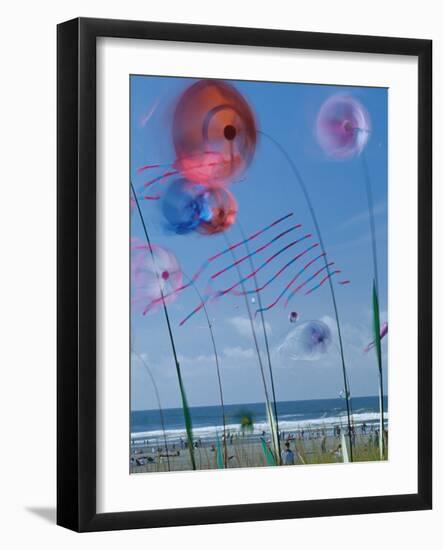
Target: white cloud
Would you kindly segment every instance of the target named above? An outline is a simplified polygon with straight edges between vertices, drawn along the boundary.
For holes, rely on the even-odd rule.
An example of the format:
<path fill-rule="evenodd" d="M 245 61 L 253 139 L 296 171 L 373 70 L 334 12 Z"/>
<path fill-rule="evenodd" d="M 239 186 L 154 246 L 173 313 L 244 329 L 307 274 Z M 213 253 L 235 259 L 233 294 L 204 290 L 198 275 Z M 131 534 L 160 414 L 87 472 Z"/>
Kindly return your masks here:
<path fill-rule="evenodd" d="M 178 358 L 180 364 L 187 365 L 185 364 L 191 365 L 195 365 L 204 364 L 202 365 L 212 364 L 215 360 L 215 356 L 212 354 L 206 355 L 208 354 L 200 354 L 195 356 L 189 356 L 179 355 Z"/>
<path fill-rule="evenodd" d="M 227 347 L 223 349 L 223 353 L 226 358 L 233 359 L 253 359 L 255 356 L 255 351 L 251 348 L 243 348 L 239 346 L 233 347 Z"/>
<path fill-rule="evenodd" d="M 252 332 L 251 329 L 251 322 L 247 317 L 238 316 L 228 319 L 228 321 L 236 330 L 241 336 L 251 336 Z M 256 331 L 259 327 L 261 330 L 261 320 L 258 318 L 254 320 L 254 324 Z M 265 320 L 265 327 L 268 335 L 272 333 L 271 325 Z"/>
<path fill-rule="evenodd" d="M 340 227 L 342 230 L 350 228 L 350 227 L 364 222 L 369 223 L 369 218 L 368 209 L 366 209 L 349 218 L 342 223 Z M 373 213 L 374 217 L 386 214 L 387 205 L 384 201 L 375 205 L 373 209 Z"/>
<path fill-rule="evenodd" d="M 354 238 L 344 240 L 343 242 L 337 242 L 329 246 L 329 250 L 337 251 L 338 250 L 346 250 L 350 248 L 361 247 L 365 245 L 371 241 L 372 237 L 369 228 L 366 232 Z M 376 228 L 375 237 L 378 242 L 386 242 L 387 238 L 387 232 L 386 228 L 384 224 L 377 225 Z M 350 235 L 355 233 L 354 230 Z"/>
<path fill-rule="evenodd" d="M 149 364 L 149 360 L 148 355 L 146 352 L 141 352 L 139 353 L 132 350 L 131 356 L 132 358 L 132 364 L 134 364 L 141 367 L 144 367 L 144 363 Z"/>

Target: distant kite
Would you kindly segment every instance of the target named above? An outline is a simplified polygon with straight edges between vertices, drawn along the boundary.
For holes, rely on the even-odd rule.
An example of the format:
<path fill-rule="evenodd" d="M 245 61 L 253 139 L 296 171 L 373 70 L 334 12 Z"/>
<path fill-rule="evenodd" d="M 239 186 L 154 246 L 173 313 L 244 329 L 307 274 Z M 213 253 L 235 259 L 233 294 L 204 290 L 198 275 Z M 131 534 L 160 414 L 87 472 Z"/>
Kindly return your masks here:
<path fill-rule="evenodd" d="M 342 95 L 336 95 L 331 97 L 322 105 L 317 118 L 316 130 L 319 143 L 323 150 L 330 156 L 338 158 L 347 158 L 361 153 L 367 143 L 370 131 L 370 121 L 369 116 L 364 107 L 356 100 L 350 96 Z"/>
<path fill-rule="evenodd" d="M 157 245 L 144 245 L 135 243 L 132 247 L 131 276 L 131 287 L 132 303 L 141 307 L 144 315 L 152 302 L 160 303 L 164 300 L 167 304 L 175 299 L 175 290 L 183 284 L 183 276 L 178 262 L 175 256 L 169 251 Z"/>
<path fill-rule="evenodd" d="M 304 360 L 308 361 L 317 360 L 328 352 L 332 341 L 332 337 L 330 329 L 324 322 L 317 320 L 313 320 L 299 324 L 287 334 L 282 344 L 278 347 L 278 351 L 283 357 L 294 360 Z"/>

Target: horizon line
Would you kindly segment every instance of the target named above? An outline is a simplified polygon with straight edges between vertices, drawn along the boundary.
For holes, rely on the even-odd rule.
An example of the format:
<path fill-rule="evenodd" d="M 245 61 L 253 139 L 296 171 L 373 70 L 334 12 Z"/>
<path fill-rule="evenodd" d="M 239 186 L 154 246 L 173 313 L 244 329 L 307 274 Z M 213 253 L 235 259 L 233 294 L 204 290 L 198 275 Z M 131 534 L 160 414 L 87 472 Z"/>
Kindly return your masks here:
<path fill-rule="evenodd" d="M 282 403 L 299 402 L 310 401 L 319 401 L 328 399 L 341 400 L 341 397 L 323 397 L 321 398 L 306 399 L 288 400 L 279 400 L 276 402 L 277 404 Z M 254 405 L 261 404 L 266 405 L 264 401 L 251 401 L 253 402 L 233 403 L 225 403 L 225 406 L 237 406 Z M 219 403 L 214 404 L 198 405 L 189 405 L 190 408 L 192 408 L 221 407 Z M 155 408 L 147 409 L 146 408 L 140 409 L 132 409 L 131 407 L 130 412 L 135 412 L 156 411 L 160 409 Z M 350 399 L 362 398 L 366 398 L 373 397 L 378 398 L 378 395 L 358 395 L 354 396 L 351 396 Z M 161 407 L 164 409 L 183 409 L 180 405 L 179 406 L 169 407 Z M 388 394 L 384 394 L 383 398 L 388 398 Z"/>

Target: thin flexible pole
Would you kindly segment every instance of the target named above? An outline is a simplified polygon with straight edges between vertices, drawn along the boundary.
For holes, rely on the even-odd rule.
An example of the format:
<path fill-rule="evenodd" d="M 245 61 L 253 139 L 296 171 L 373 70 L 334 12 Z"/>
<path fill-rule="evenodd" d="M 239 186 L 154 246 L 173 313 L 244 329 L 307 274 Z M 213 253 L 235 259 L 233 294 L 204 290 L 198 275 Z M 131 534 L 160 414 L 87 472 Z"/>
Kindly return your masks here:
<path fill-rule="evenodd" d="M 256 294 L 260 311 L 260 315 L 267 358 L 270 378 L 274 412 L 275 418 L 276 428 L 278 436 L 278 456 L 277 460 L 280 464 L 281 458 L 280 433 L 279 431 L 278 416 L 276 401 L 276 397 L 273 372 L 272 363 L 270 353 L 269 342 L 266 327 L 260 292 L 258 290 Z M 255 267 L 245 235 L 240 221 L 237 221 L 242 238 L 245 242 L 246 251 L 249 256 L 249 261 L 251 270 L 254 274 L 253 279 L 256 290 L 259 288 L 258 280 L 255 271 Z"/>
<path fill-rule="evenodd" d="M 254 325 L 254 322 L 249 303 L 248 298 L 240 269 L 238 265 L 235 266 L 239 278 L 240 284 L 244 298 L 246 309 L 247 311 L 253 337 L 254 344 L 257 356 L 262 380 L 263 384 L 266 402 L 267 406 L 269 406 L 270 401 L 267 387 L 265 374 L 262 360 L 261 356 L 257 337 Z M 231 244 L 225 232 L 224 237 L 228 247 L 231 247 Z M 234 261 L 235 262 L 237 258 L 233 250 L 231 250 L 231 254 Z M 270 426 L 271 432 L 272 437 L 272 426 Z M 278 456 L 276 460 L 279 460 Z"/>
<path fill-rule="evenodd" d="M 165 426 L 163 410 L 158 389 L 153 375 L 148 365 L 144 359 L 136 352 L 132 348 L 132 353 L 140 360 L 145 367 L 151 380 L 153 386 L 157 401 L 159 409 L 160 419 L 162 428 L 163 436 L 164 443 L 166 451 L 166 455 L 168 466 L 168 471 L 170 471 L 170 464 L 168 447 L 167 443 Z"/>
<path fill-rule="evenodd" d="M 353 461 L 353 453 L 351 433 L 351 413 L 349 399 L 350 394 L 346 372 L 346 365 L 344 357 L 344 351 L 338 309 L 335 294 L 326 254 L 325 254 L 324 261 L 327 273 L 329 277 L 328 281 L 335 317 L 338 335 L 344 383 L 345 386 L 347 417 L 349 436 L 350 456 L 350 460 Z M 302 177 L 294 162 L 282 145 L 271 136 L 263 131 L 258 132 L 270 140 L 285 158 L 292 170 L 301 189 L 307 204 L 316 230 L 322 253 L 325 253 L 325 250 L 322 236 L 318 221 L 306 186 Z"/>
<path fill-rule="evenodd" d="M 224 445 L 224 459 L 225 467 L 228 467 L 227 445 L 226 430 L 226 419 L 223 393 L 221 377 L 221 373 L 218 353 L 216 344 L 214 334 L 206 306 L 203 301 L 201 294 L 195 282 L 186 275 L 185 275 L 194 289 L 203 305 L 203 309 L 209 331 L 213 349 L 215 360 L 219 389 L 220 398 L 220 402 L 222 410 L 223 427 Z"/>
<path fill-rule="evenodd" d="M 361 156 L 364 175 L 365 185 L 368 207 L 371 238 L 373 267 L 374 273 L 374 281 L 378 300 L 379 298 L 379 282 L 378 271 L 377 250 L 375 232 L 375 227 L 374 208 L 371 181 L 366 156 L 363 150 Z M 380 452 L 381 458 L 383 458 L 384 450 L 384 396 L 382 364 L 381 355 L 378 359 L 379 395 L 380 423 Z M 378 325 L 380 325 L 380 319 L 378 316 Z M 379 337 L 375 334 L 375 338 Z"/>
<path fill-rule="evenodd" d="M 185 392 L 179 363 L 169 317 L 158 272 L 156 271 L 165 318 L 174 359 L 184 409 L 189 411 L 187 403 L 185 400 Z M 134 198 L 147 242 L 147 243 L 154 263 L 154 256 L 148 232 L 136 193 L 132 181 L 131 182 L 131 187 Z M 189 433 L 187 428 L 188 443 L 192 469 L 196 471 L 196 466 L 193 448 L 192 433 Z"/>

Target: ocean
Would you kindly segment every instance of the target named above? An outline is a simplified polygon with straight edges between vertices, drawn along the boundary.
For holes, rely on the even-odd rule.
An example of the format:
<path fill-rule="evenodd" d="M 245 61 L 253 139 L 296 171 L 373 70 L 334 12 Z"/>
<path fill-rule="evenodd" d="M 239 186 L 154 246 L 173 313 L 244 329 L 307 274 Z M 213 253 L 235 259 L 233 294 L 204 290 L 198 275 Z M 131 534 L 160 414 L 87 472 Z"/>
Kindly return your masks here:
<path fill-rule="evenodd" d="M 288 434 L 303 429 L 307 430 L 324 429 L 328 435 L 333 433 L 334 426 L 345 426 L 347 422 L 346 417 L 346 403 L 343 398 L 278 402 L 277 407 L 279 430 Z M 240 418 L 247 414 L 252 420 L 253 426 L 251 436 L 259 437 L 264 431 L 268 433 L 268 426 L 265 407 L 265 403 L 250 403 L 225 405 L 226 428 L 231 434 L 240 431 Z M 158 410 L 131 411 L 131 438 L 133 446 L 144 445 L 147 439 L 150 443 L 158 441 L 163 437 L 160 415 Z M 201 406 L 199 407 L 190 407 L 194 438 L 204 441 L 214 440 L 216 432 L 220 435 L 223 431 L 223 424 L 221 406 Z M 351 401 L 353 423 L 357 427 L 365 423 L 370 426 L 379 422 L 379 408 L 377 396 L 353 397 Z M 165 430 L 168 442 L 174 443 L 186 438 L 183 412 L 181 408 L 163 409 Z M 388 401 L 385 395 L 384 404 L 386 413 L 385 424 L 388 417 Z"/>

